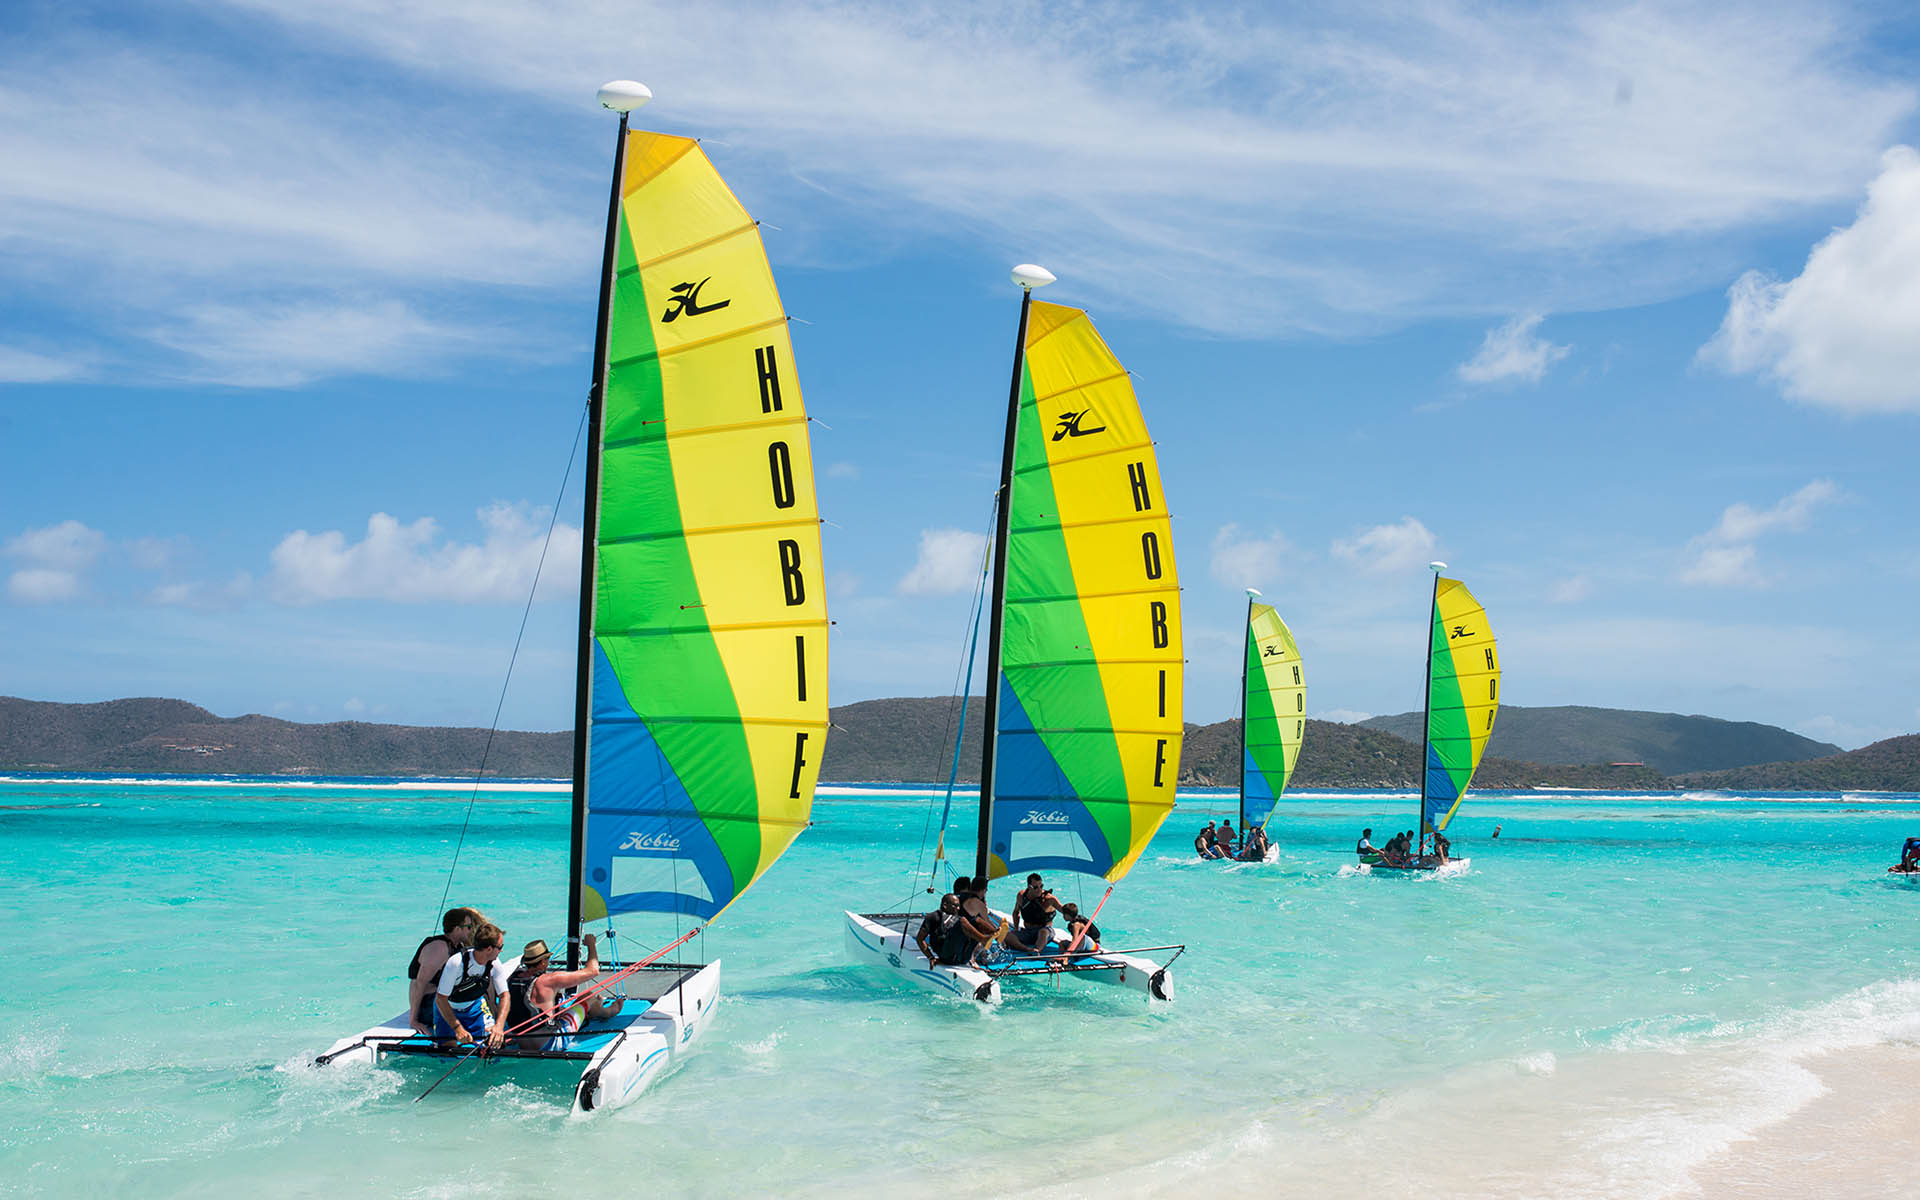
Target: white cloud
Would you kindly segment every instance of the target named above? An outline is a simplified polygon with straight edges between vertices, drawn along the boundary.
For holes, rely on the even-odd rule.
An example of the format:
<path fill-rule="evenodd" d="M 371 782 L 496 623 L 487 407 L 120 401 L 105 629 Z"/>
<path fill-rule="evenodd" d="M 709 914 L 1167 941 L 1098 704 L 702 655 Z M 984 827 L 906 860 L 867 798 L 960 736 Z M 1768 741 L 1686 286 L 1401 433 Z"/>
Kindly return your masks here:
<path fill-rule="evenodd" d="M 1585 600 L 1592 592 L 1592 581 L 1590 577 L 1582 573 L 1577 574 L 1555 582 L 1549 590 L 1548 598 L 1553 604 L 1574 604 Z"/>
<path fill-rule="evenodd" d="M 963 593 L 971 590 L 979 581 L 988 539 L 978 532 L 948 528 L 921 531 L 917 561 L 895 588 L 902 595 L 930 595 Z"/>
<path fill-rule="evenodd" d="M 1213 539 L 1210 572 L 1218 582 L 1236 588 L 1270 586 L 1279 580 L 1292 547 L 1282 535 L 1276 533 L 1264 538 L 1246 535 L 1236 524 L 1229 523 L 1221 528 Z"/>
<path fill-rule="evenodd" d="M 8 596 L 21 603 L 37 604 L 77 598 L 85 593 L 84 573 L 96 562 L 107 547 L 107 536 L 76 520 L 70 519 L 54 525 L 26 531 L 6 542 L 5 553 L 28 564 L 9 574 L 7 585 Z"/>
<path fill-rule="evenodd" d="M 22 603 L 47 603 L 76 598 L 84 592 L 80 577 L 76 572 L 47 568 L 25 568 L 12 572 L 8 578 L 8 595 Z"/>
<path fill-rule="evenodd" d="M 71 571 L 81 570 L 93 564 L 107 547 L 107 540 L 104 534 L 76 520 L 70 519 L 54 525 L 26 531 L 8 542 L 5 550 L 9 555 L 25 559 L 39 566 Z"/>
<path fill-rule="evenodd" d="M 177 582 L 156 586 L 146 596 L 145 603 L 157 607 L 181 607 L 205 611 L 232 609 L 254 595 L 254 580 L 250 572 L 238 571 L 223 584 L 200 581 Z"/>
<path fill-rule="evenodd" d="M 85 375 L 85 369 L 80 363 L 67 359 L 52 357 L 12 347 L 0 346 L 0 384 L 32 384 L 75 380 Z"/>
<path fill-rule="evenodd" d="M 366 537 L 351 544 L 339 530 L 315 534 L 302 530 L 287 535 L 271 553 L 270 591 L 283 604 L 305 604 L 338 599 L 378 599 L 405 602 L 499 603 L 525 601 L 546 539 L 546 524 L 525 507 L 497 504 L 478 512 L 487 536 L 479 545 L 444 540 L 437 521 L 427 516 L 406 524 L 383 512 L 369 518 Z M 579 530 L 561 523 L 554 531 L 554 550 L 547 555 L 542 587 L 562 587 L 578 576 Z"/>
<path fill-rule="evenodd" d="M 1732 372 L 1761 374 L 1775 381 L 1787 396 L 1806 403 L 1851 412 L 1920 412 L 1920 153 L 1902 145 L 1887 151 L 1854 224 L 1835 231 L 1813 248 L 1799 277 L 1781 283 L 1756 270 L 1744 274 L 1729 291 L 1729 309 L 1719 331 L 1699 352 L 1700 360 Z"/>
<path fill-rule="evenodd" d="M 1460 378 L 1468 382 L 1485 383 L 1508 380 L 1540 381 L 1549 367 L 1567 356 L 1571 350 L 1571 346 L 1555 346 L 1534 332 L 1543 319 L 1539 313 L 1515 317 L 1487 332 L 1475 357 L 1457 368 Z"/>
<path fill-rule="evenodd" d="M 244 387 L 295 387 L 324 376 L 352 373 L 416 374 L 476 340 L 470 328 L 427 321 L 401 302 L 388 300 L 356 305 L 302 303 L 271 308 L 207 306 L 184 313 L 180 322 L 150 332 L 152 340 L 192 356 L 199 364 L 190 375 L 201 381 Z"/>
<path fill-rule="evenodd" d="M 844 479 L 860 479 L 861 471 L 857 464 L 842 461 L 830 464 L 827 468 L 825 473 L 829 478 Z"/>
<path fill-rule="evenodd" d="M 129 560 L 136 568 L 144 570 L 162 570 L 177 561 L 190 547 L 189 539 L 182 534 L 167 538 L 153 537 L 138 538 L 128 542 L 125 547 Z"/>
<path fill-rule="evenodd" d="M 826 2 L 795 6 L 671 5 L 594 0 L 542 11 L 502 1 L 228 0 L 233 7 L 279 17 L 302 40 L 376 54 L 446 88 L 529 94 L 586 120 L 589 81 L 631 72 L 637 44 L 608 30 L 640 29 L 660 123 L 726 141 L 729 174 L 798 196 L 807 188 L 871 215 L 911 213 L 939 228 L 961 223 L 998 242 L 1022 245 L 1089 290 L 1211 329 L 1253 333 L 1510 308 L 1516 291 L 1541 308 L 1589 308 L 1682 293 L 1711 276 L 1713 255 L 1647 254 L 1649 241 L 1699 238 L 1832 201 L 1853 191 L 1915 102 L 1912 87 L 1862 66 L 1860 23 L 1816 6 L 1755 11 L 1620 3 L 1493 10 L 1459 0 L 1411 6 L 1373 2 L 1274 17 L 1257 7 L 1174 16 L 1151 4 L 967 7 Z"/>
<path fill-rule="evenodd" d="M 1713 529 L 1688 542 L 1689 558 L 1680 575 L 1681 582 L 1701 586 L 1740 587 L 1764 587 L 1770 579 L 1759 567 L 1755 541 L 1777 530 L 1800 531 L 1806 528 L 1816 507 L 1837 501 L 1843 493 L 1829 480 L 1814 480 L 1766 510 L 1758 510 L 1741 501 L 1727 507 Z"/>
<path fill-rule="evenodd" d="M 1371 718 L 1373 713 L 1341 708 L 1332 709 L 1317 715 L 1317 719 L 1344 724 L 1356 724 Z"/>
<path fill-rule="evenodd" d="M 1437 545 L 1437 537 L 1415 518 L 1409 516 L 1396 523 L 1372 527 L 1349 539 L 1335 541 L 1332 546 L 1333 554 L 1370 573 L 1383 573 L 1425 564 L 1431 559 Z"/>

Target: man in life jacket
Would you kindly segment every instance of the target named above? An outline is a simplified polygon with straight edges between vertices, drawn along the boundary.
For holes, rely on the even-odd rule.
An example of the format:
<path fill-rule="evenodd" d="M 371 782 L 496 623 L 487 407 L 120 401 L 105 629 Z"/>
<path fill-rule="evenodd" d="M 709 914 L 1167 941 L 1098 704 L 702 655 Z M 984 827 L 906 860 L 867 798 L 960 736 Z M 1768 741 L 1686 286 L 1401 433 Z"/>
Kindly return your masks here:
<path fill-rule="evenodd" d="M 1210 821 L 1196 836 L 1194 844 L 1196 852 L 1204 859 L 1214 859 L 1222 856 L 1217 844 L 1217 834 L 1214 822 Z"/>
<path fill-rule="evenodd" d="M 473 945 L 450 957 L 442 971 L 435 994 L 436 1014 L 435 1037 L 466 1045 L 484 1036 L 490 1049 L 502 1044 L 508 1024 L 515 1019 L 508 987 L 509 975 L 499 959 L 504 933 L 490 922 L 482 922 L 473 933 Z M 490 994 L 498 1004 L 497 1014 L 488 1009 L 486 1001 Z"/>
<path fill-rule="evenodd" d="M 471 944 L 473 932 L 485 918 L 476 910 L 465 906 L 448 910 L 443 916 L 443 933 L 423 940 L 417 948 L 407 970 L 409 985 L 408 1013 L 412 1028 L 420 1034 L 432 1036 L 434 1029 L 434 993 L 440 974 L 451 956 Z"/>
<path fill-rule="evenodd" d="M 592 982 L 600 973 L 595 936 L 589 933 L 583 939 L 588 961 L 580 968 L 572 971 L 550 971 L 551 952 L 545 940 L 535 940 L 525 945 L 519 967 L 509 979 L 508 987 L 516 1017 L 516 1028 L 534 1020 L 534 1025 L 517 1029 L 516 1036 L 522 1049 L 555 1051 L 573 1049 L 574 1035 L 589 1021 L 617 1016 L 626 1002 L 623 996 L 606 1005 L 597 992 L 581 1000 L 571 1000 L 570 992 L 581 984 Z"/>

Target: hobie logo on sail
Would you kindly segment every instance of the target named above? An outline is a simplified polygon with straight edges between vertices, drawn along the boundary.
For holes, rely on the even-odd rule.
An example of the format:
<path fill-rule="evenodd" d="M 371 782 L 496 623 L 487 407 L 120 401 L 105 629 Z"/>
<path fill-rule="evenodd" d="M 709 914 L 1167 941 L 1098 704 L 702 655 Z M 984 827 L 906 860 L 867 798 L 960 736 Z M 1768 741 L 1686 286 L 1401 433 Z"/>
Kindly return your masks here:
<path fill-rule="evenodd" d="M 1065 812 L 1058 810 L 1044 810 L 1030 809 L 1020 823 L 1024 826 L 1068 826 L 1071 820 Z"/>
<path fill-rule="evenodd" d="M 1068 437 L 1079 437 L 1104 432 L 1107 428 L 1103 425 L 1083 427 L 1082 422 L 1095 416 L 1091 408 L 1083 410 L 1063 412 L 1058 419 L 1060 426 L 1053 434 L 1052 441 L 1056 442 Z"/>
<path fill-rule="evenodd" d="M 625 842 L 618 848 L 622 851 L 641 851 L 678 852 L 681 844 L 678 838 L 665 833 L 645 834 L 635 831 L 630 831 Z"/>
<path fill-rule="evenodd" d="M 700 304 L 700 291 L 712 277 L 708 276 L 697 282 L 684 282 L 674 285 L 671 289 L 673 294 L 661 319 L 662 323 L 669 323 L 681 316 L 697 316 L 720 310 L 730 305 L 730 298 L 706 305 Z"/>

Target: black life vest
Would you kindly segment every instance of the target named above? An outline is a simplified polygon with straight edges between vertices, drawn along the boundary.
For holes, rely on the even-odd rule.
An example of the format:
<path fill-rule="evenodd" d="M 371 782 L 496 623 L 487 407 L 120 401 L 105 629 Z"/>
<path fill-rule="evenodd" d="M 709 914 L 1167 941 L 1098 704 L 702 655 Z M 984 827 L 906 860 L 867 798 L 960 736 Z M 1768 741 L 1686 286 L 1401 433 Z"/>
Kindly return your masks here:
<path fill-rule="evenodd" d="M 489 985 L 495 964 L 485 965 L 479 975 L 470 974 L 471 969 L 475 964 L 472 949 L 460 951 L 460 975 L 447 997 L 450 1003 L 457 1005 L 467 1004 L 484 996 Z"/>
<path fill-rule="evenodd" d="M 418 978 L 421 962 L 421 955 L 427 947 L 435 942 L 446 942 L 450 956 L 454 948 L 450 937 L 444 934 L 433 935 L 423 940 L 417 948 L 407 970 L 407 976 L 410 981 Z"/>

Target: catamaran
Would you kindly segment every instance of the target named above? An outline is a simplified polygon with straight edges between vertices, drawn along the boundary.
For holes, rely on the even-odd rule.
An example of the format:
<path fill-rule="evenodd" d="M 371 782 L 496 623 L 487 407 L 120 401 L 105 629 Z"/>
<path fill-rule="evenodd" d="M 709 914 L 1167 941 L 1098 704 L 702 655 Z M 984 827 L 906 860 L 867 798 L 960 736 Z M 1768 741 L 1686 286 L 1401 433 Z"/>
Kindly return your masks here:
<path fill-rule="evenodd" d="M 1299 650 L 1291 631 L 1273 606 L 1258 603 L 1261 593 L 1249 587 L 1247 626 L 1243 663 L 1242 760 L 1239 814 L 1242 839 L 1250 839 L 1256 829 L 1264 842 L 1267 825 L 1295 767 L 1303 740 L 1305 715 L 1305 687 Z M 1260 861 L 1277 861 L 1278 849 L 1268 843 Z M 1248 850 L 1242 850 L 1241 859 L 1251 861 Z"/>
<path fill-rule="evenodd" d="M 580 995 L 626 996 L 620 1015 L 555 1038 L 558 1049 L 523 1050 L 510 1038 L 483 1069 L 521 1084 L 556 1078 L 571 1083 L 576 1113 L 618 1106 L 633 1099 L 681 1055 L 710 1018 L 720 991 L 720 963 L 667 961 L 765 873 L 807 824 L 827 725 L 827 623 L 807 420 L 794 377 L 790 337 L 756 222 L 745 212 L 694 140 L 628 128 L 630 113 L 651 98 L 645 86 L 621 80 L 602 87 L 598 99 L 620 117 L 601 278 L 594 374 L 589 395 L 569 868 L 567 968 L 578 968 L 585 925 L 636 912 L 672 916 L 673 939 L 628 965 L 607 967 Z M 334 1044 L 319 1064 L 428 1062 L 451 1070 L 467 1053 L 414 1033 L 407 1013 Z M 510 1033 L 528 1014 L 509 1014 Z"/>
<path fill-rule="evenodd" d="M 1168 519 L 1153 447 L 1128 376 L 1082 310 L 1034 301 L 1031 293 L 1055 278 L 1041 267 L 1023 263 L 1011 275 L 1023 291 L 995 512 L 982 769 L 973 879 L 1052 870 L 1119 880 L 1129 871 L 1172 808 L 1182 739 L 1182 644 L 1178 587 Z M 846 913 L 846 941 L 851 957 L 933 990 L 997 1003 L 1002 979 L 1063 975 L 1132 987 L 1164 1000 L 1173 995 L 1169 967 L 1183 946 L 1086 953 L 1076 937 L 1057 953 L 1013 954 L 1002 947 L 983 965 L 942 965 L 921 954 L 914 939 L 923 913 Z"/>
<path fill-rule="evenodd" d="M 1497 714 L 1500 671 L 1496 642 L 1483 608 L 1461 580 L 1444 578 L 1445 562 L 1429 563 L 1435 575 L 1429 622 L 1421 804 L 1419 812 L 1417 852 L 1391 864 L 1378 854 L 1360 866 L 1365 872 L 1458 874 L 1467 870 L 1471 860 L 1441 854 L 1436 843 L 1461 803 L 1483 754 Z"/>

